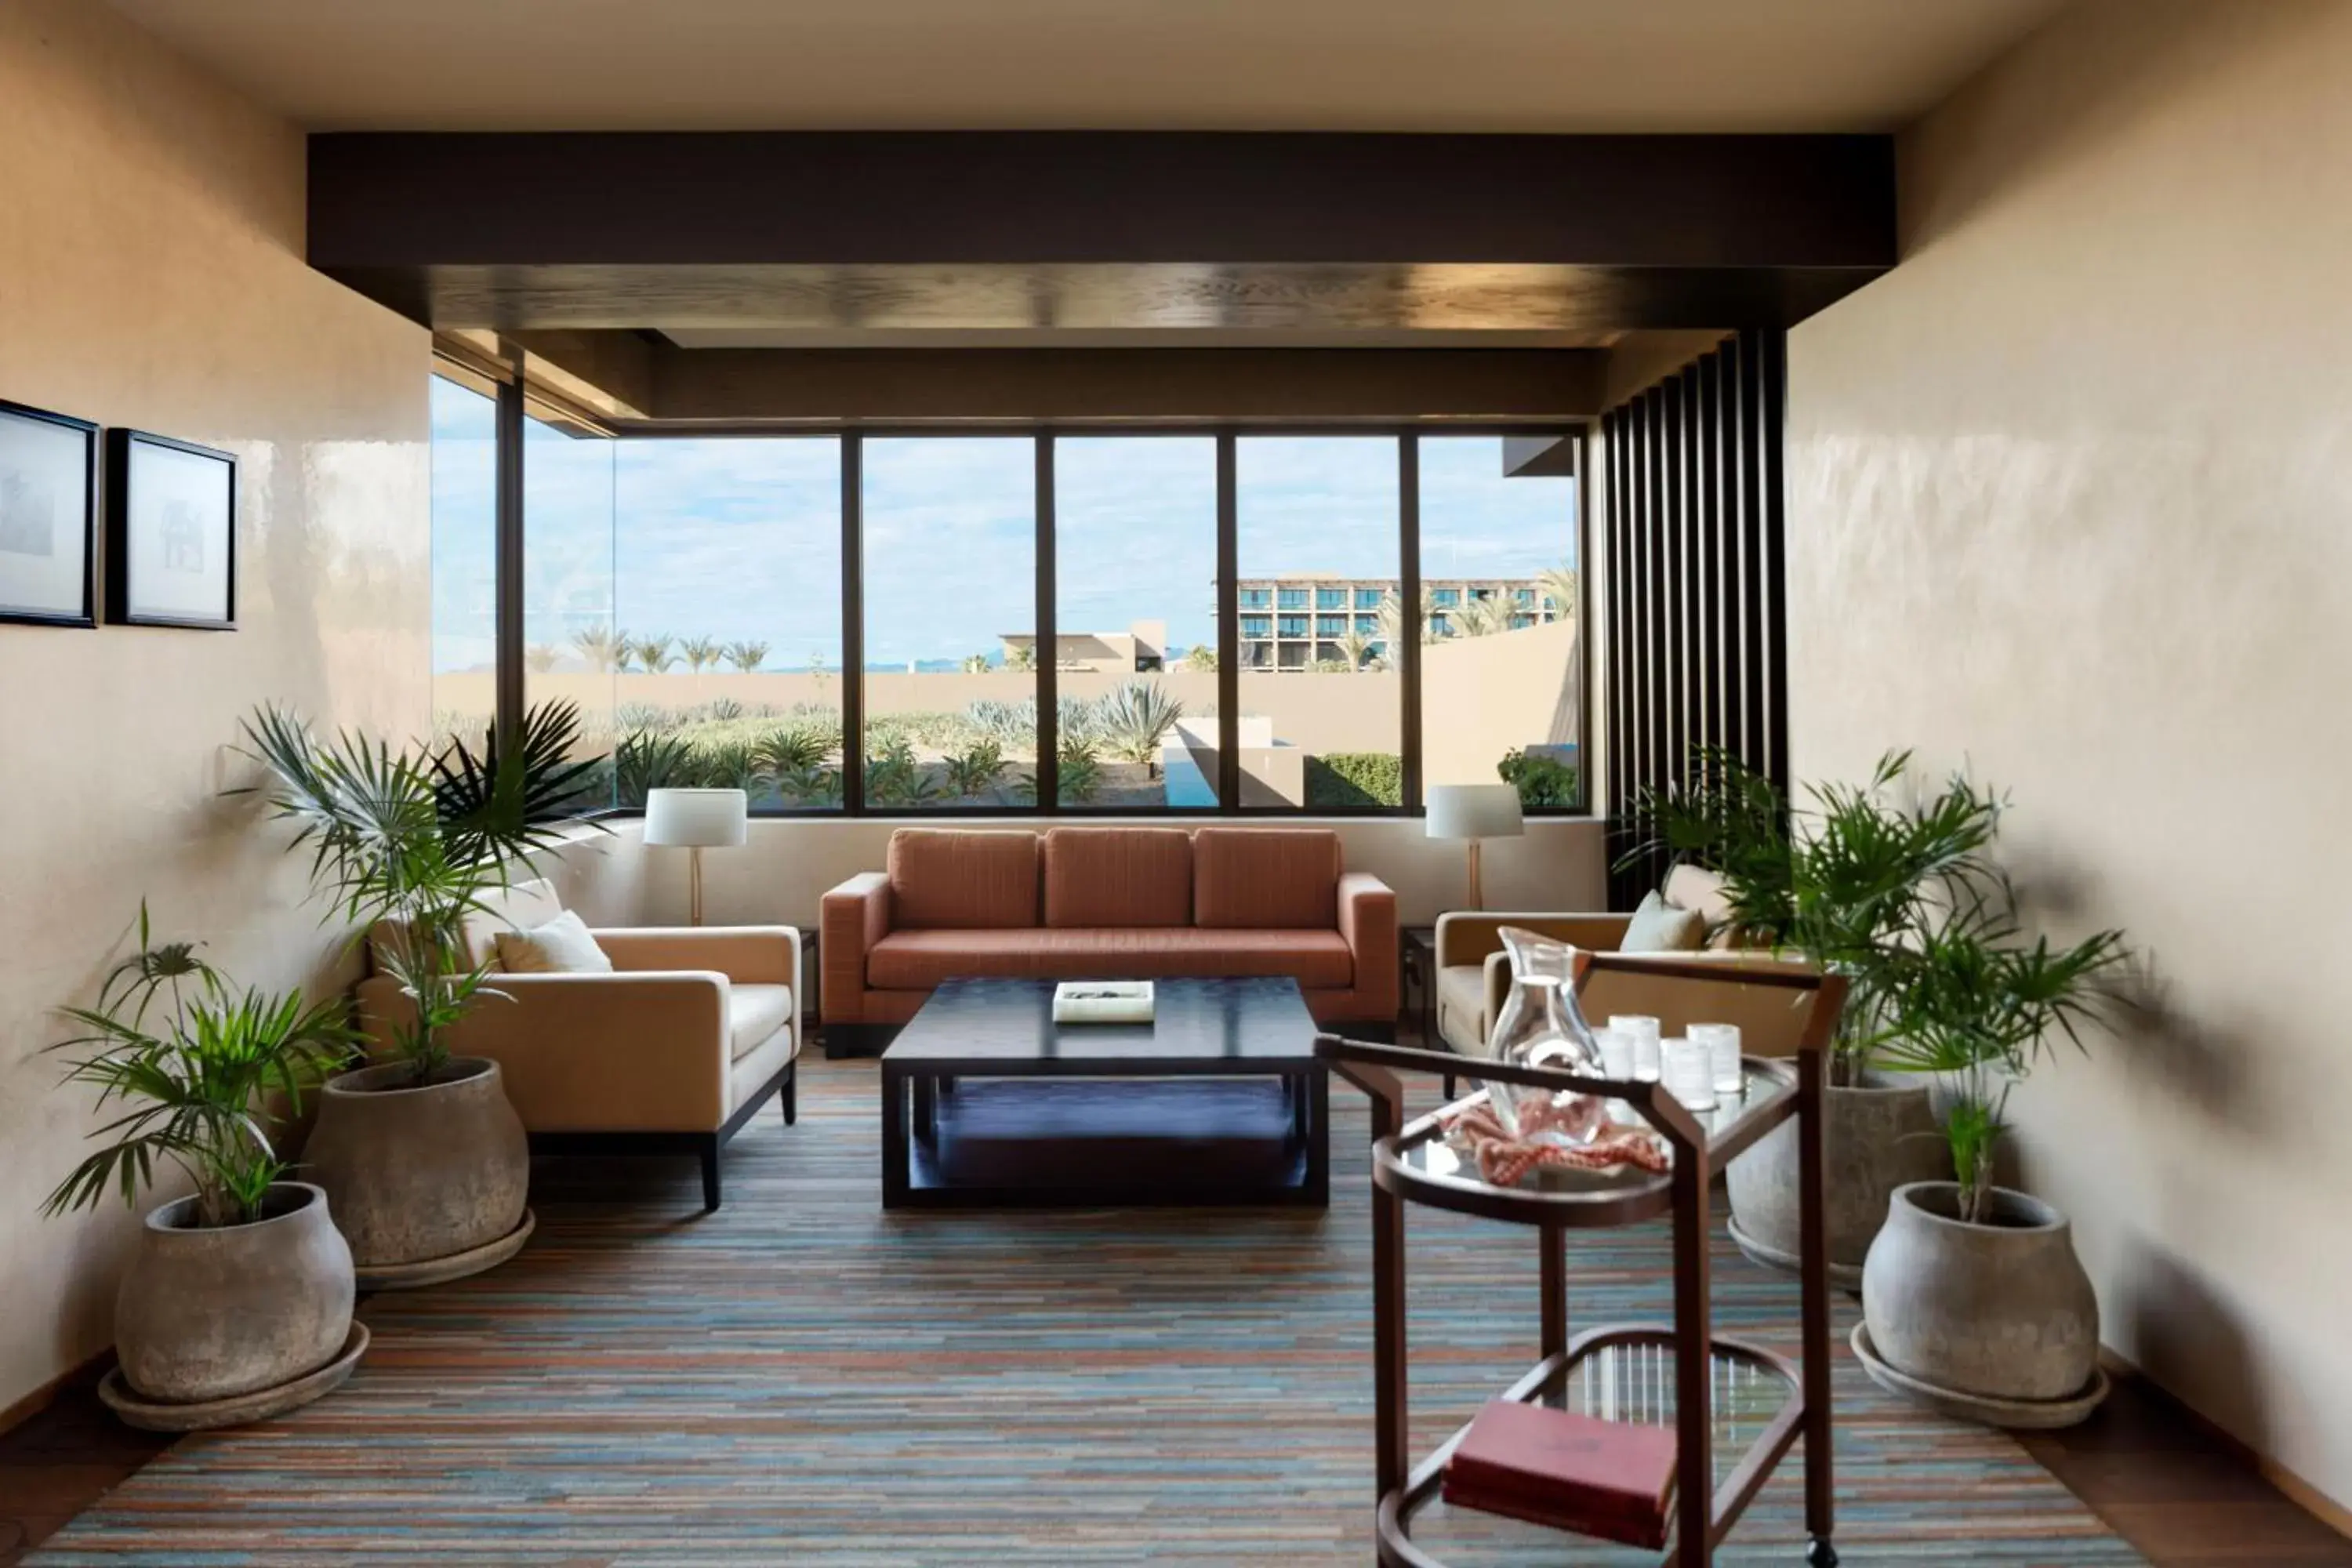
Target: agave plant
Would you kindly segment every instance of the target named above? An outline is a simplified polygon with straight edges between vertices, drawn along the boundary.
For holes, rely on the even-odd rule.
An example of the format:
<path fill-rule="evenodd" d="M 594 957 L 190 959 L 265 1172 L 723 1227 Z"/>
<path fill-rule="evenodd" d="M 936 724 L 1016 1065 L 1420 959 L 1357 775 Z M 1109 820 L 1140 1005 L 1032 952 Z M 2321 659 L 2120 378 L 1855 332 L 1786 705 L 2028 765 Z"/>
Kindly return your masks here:
<path fill-rule="evenodd" d="M 950 792 L 958 797 L 981 796 L 994 787 L 1006 763 L 1003 750 L 993 740 L 982 738 L 965 751 L 945 759 L 945 770 Z"/>
<path fill-rule="evenodd" d="M 1083 742 L 1091 750 L 1099 751 L 1106 738 L 1103 706 L 1074 695 L 1063 695 L 1056 703 L 1057 731 L 1064 743 L 1076 740 Z"/>
<path fill-rule="evenodd" d="M 615 747 L 613 759 L 617 804 L 629 807 L 641 807 L 654 788 L 694 787 L 698 778 L 693 744 L 682 735 L 639 730 L 625 735 Z"/>
<path fill-rule="evenodd" d="M 1104 744 L 1112 755 L 1127 762 L 1156 765 L 1166 736 L 1182 716 L 1183 704 L 1155 680 L 1133 680 L 1118 687 L 1105 696 L 1096 715 Z"/>
<path fill-rule="evenodd" d="M 421 1084 L 447 1061 L 445 1034 L 488 989 L 488 964 L 467 964 L 461 938 L 464 918 L 483 909 L 486 894 L 507 884 L 512 868 L 551 847 L 578 816 L 583 787 L 602 771 L 602 759 L 573 760 L 580 730 L 577 706 L 567 702 L 539 705 L 526 713 L 509 744 L 491 728 L 477 750 L 457 740 L 430 753 L 410 754 L 348 731 L 323 740 L 287 711 L 266 706 L 244 722 L 245 753 L 267 767 L 273 779 L 266 790 L 273 815 L 295 826 L 292 847 L 310 850 L 313 889 L 352 930 L 352 942 L 373 936 L 377 963 L 412 998 L 414 1016 L 394 1027 L 394 1049 Z"/>
<path fill-rule="evenodd" d="M 726 658 L 740 673 L 750 673 L 759 669 L 765 661 L 770 651 L 770 645 L 764 642 L 745 640 L 729 644 L 723 651 Z"/>
<path fill-rule="evenodd" d="M 980 737 L 995 742 L 1005 752 L 1034 747 L 1037 730 L 1035 700 L 1032 699 L 1010 701 L 984 699 L 971 703 L 966 716 Z"/>
<path fill-rule="evenodd" d="M 698 674 L 718 665 L 723 658 L 723 647 L 714 638 L 698 636 L 685 640 L 679 645 L 679 649 L 691 672 Z"/>
<path fill-rule="evenodd" d="M 675 667 L 677 660 L 671 651 L 675 639 L 666 635 L 637 639 L 632 646 L 632 655 L 636 663 L 646 673 L 654 674 L 665 673 Z"/>
<path fill-rule="evenodd" d="M 823 732 L 812 725 L 793 724 L 780 726 L 764 733 L 753 744 L 753 759 L 759 773 L 772 780 L 803 773 L 822 764 L 832 749 Z"/>
<path fill-rule="evenodd" d="M 298 1115 L 303 1091 L 349 1057 L 358 1043 L 340 998 L 306 1005 L 299 991 L 278 995 L 235 988 L 186 942 L 153 944 L 145 904 L 138 920 L 139 952 L 107 975 L 95 1007 L 65 1009 L 65 1016 L 87 1031 L 49 1048 L 88 1052 L 70 1062 L 64 1081 L 96 1087 L 100 1109 L 126 1108 L 90 1135 L 108 1142 L 79 1163 L 46 1200 L 49 1215 L 99 1206 L 111 1190 L 134 1208 L 141 1192 L 153 1184 L 159 1164 L 176 1165 L 194 1185 L 197 1222 L 207 1228 L 258 1220 L 269 1188 L 287 1170 L 273 1143 L 275 1101 Z"/>
<path fill-rule="evenodd" d="M 909 741 L 901 736 L 890 739 L 877 753 L 866 760 L 866 792 L 869 804 L 889 806 L 919 805 L 935 799 L 940 790 L 918 758 Z"/>

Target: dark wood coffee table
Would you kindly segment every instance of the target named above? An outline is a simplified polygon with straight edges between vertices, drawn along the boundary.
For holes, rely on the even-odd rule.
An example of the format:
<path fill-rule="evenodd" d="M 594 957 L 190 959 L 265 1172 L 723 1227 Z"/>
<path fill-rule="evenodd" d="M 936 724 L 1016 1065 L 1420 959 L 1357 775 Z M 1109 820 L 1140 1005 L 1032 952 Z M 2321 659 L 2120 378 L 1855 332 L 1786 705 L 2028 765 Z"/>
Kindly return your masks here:
<path fill-rule="evenodd" d="M 1328 1205 L 1328 1079 L 1312 1048 L 1318 1029 L 1295 981 L 1285 978 L 1158 980 L 1152 1025 L 1055 1025 L 1050 1015 L 1054 981 L 959 978 L 941 984 L 884 1054 L 880 1063 L 884 1207 Z"/>

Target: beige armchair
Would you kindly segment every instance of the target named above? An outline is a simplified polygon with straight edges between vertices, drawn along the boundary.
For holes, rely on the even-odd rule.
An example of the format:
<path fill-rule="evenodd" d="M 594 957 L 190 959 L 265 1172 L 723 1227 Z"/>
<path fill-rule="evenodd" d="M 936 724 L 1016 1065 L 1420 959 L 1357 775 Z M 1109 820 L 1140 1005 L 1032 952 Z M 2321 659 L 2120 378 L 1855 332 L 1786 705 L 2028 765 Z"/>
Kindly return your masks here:
<path fill-rule="evenodd" d="M 1720 963 L 1726 972 L 1722 984 L 1663 980 L 1623 969 L 1595 970 L 1578 1000 L 1587 1019 L 1598 1026 L 1612 1014 L 1654 1015 L 1667 1036 L 1681 1034 L 1691 1022 L 1731 1023 L 1742 1027 L 1744 1050 L 1754 1056 L 1785 1056 L 1796 1050 L 1808 994 L 1741 982 L 1741 970 L 1804 966 L 1799 959 L 1768 950 L 1712 945 L 1698 952 L 1659 953 L 1658 958 Z M 1436 926 L 1436 1005 L 1439 1033 L 1446 1047 L 1463 1056 L 1485 1057 L 1512 977 L 1498 931 L 1506 926 L 1526 929 L 1577 948 L 1617 952 L 1632 918 L 1628 913 L 1478 912 L 1444 913 Z M 1670 903 L 1706 913 L 1711 926 L 1721 927 L 1728 913 L 1711 875 L 1684 866 L 1670 875 L 1664 894 Z"/>
<path fill-rule="evenodd" d="M 800 933 L 790 926 L 606 929 L 593 933 L 615 966 L 612 973 L 498 973 L 492 982 L 500 995 L 483 998 L 448 1035 L 452 1052 L 498 1060 L 507 1093 L 529 1134 L 534 1154 L 692 1153 L 700 1159 L 706 1210 L 720 1205 L 719 1151 L 769 1099 L 780 1096 L 786 1123 L 796 1120 L 795 1066 L 802 1037 L 797 1004 L 801 968 Z M 491 900 L 491 911 L 467 922 L 466 942 L 472 961 L 494 955 L 498 931 L 541 924 L 562 910 L 551 883 L 519 884 Z M 359 984 L 359 1016 L 373 1049 L 383 1050 L 409 1005 L 392 979 L 373 974 Z"/>

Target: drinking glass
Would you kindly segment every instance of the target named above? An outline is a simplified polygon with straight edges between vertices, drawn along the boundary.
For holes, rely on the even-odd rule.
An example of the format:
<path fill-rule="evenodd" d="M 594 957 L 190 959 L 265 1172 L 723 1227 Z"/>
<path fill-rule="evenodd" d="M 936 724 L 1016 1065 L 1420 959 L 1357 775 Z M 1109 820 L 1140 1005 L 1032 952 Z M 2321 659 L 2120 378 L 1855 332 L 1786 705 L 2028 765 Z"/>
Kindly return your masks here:
<path fill-rule="evenodd" d="M 1663 1086 L 1690 1110 L 1700 1111 L 1715 1110 L 1717 1103 L 1711 1053 L 1706 1042 L 1679 1036 L 1661 1041 Z"/>
<path fill-rule="evenodd" d="M 1626 1033 L 1633 1038 L 1633 1078 L 1643 1081 L 1655 1081 L 1661 1077 L 1660 1038 L 1661 1026 L 1659 1018 L 1647 1016 L 1615 1015 L 1610 1017 L 1609 1027 Z"/>
<path fill-rule="evenodd" d="M 1688 1037 L 1696 1043 L 1703 1043 L 1708 1049 L 1712 1065 L 1712 1083 L 1717 1094 L 1738 1096 L 1744 1091 L 1744 1077 L 1741 1058 L 1741 1031 L 1734 1025 L 1693 1023 L 1687 1029 Z"/>

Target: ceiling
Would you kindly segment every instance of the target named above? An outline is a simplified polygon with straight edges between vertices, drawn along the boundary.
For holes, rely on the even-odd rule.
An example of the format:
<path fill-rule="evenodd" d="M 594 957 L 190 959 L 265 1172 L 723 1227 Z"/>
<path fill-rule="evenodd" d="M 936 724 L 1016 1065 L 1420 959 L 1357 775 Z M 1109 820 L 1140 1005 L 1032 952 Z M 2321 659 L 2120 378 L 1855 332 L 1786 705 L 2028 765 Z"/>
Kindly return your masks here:
<path fill-rule="evenodd" d="M 314 130 L 945 129 L 1376 130 L 1444 132 L 1875 132 L 1904 125 L 2063 5 L 2060 0 L 112 0 L 115 7 L 292 120 Z"/>

